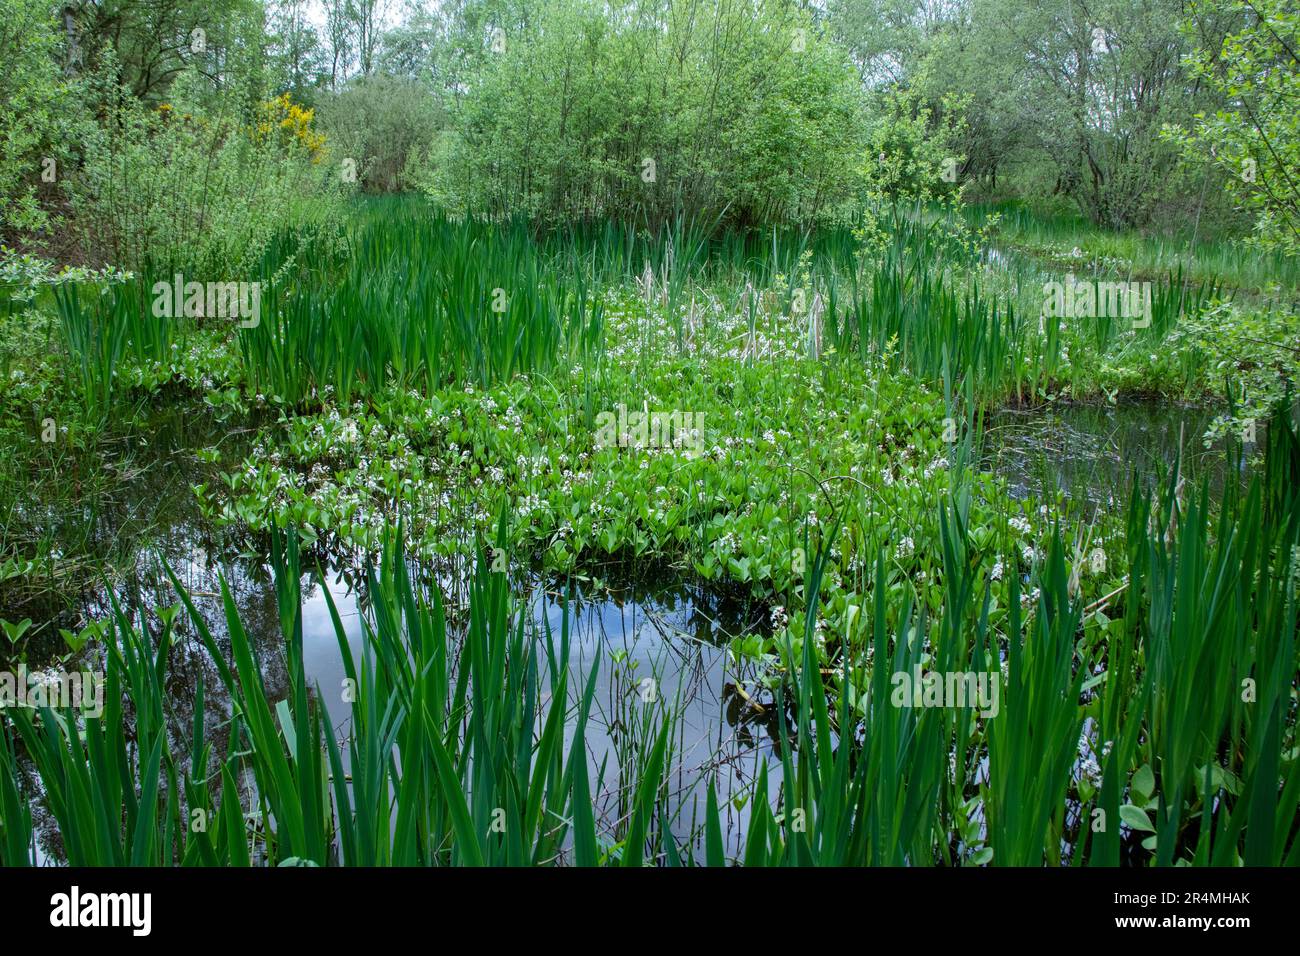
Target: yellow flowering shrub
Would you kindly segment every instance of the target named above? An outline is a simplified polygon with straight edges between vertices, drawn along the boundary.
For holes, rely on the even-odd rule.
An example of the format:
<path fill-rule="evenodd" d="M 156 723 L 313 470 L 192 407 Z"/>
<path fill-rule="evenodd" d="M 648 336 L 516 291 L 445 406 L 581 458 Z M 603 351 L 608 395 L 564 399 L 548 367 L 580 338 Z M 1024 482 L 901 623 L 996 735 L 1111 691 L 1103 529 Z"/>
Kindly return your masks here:
<path fill-rule="evenodd" d="M 326 137 L 312 128 L 314 109 L 306 108 L 293 102 L 289 95 L 285 93 L 260 105 L 254 132 L 256 139 L 260 142 L 272 139 L 287 146 L 295 144 L 305 150 L 315 163 L 321 160 Z"/>

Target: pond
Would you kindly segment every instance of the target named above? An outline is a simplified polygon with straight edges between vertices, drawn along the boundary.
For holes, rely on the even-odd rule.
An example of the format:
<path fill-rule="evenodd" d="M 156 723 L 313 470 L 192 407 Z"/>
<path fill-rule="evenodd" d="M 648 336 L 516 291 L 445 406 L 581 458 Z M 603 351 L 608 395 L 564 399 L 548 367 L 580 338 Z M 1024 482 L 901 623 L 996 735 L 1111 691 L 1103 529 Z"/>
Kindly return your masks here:
<path fill-rule="evenodd" d="M 516 592 L 525 595 L 522 611 L 540 636 L 548 626 L 558 636 L 569 613 L 571 700 L 596 667 L 596 688 L 586 739 L 597 818 L 618 819 L 623 758 L 637 743 L 641 719 L 675 714 L 676 737 L 671 743 L 671 828 L 683 846 L 702 829 L 708 784 L 713 781 L 723 802 L 723 837 L 729 851 L 738 854 L 749 817 L 740 795 L 749 791 L 763 761 L 773 764 L 773 714 L 748 700 L 759 693 L 744 665 L 733 663 L 726 648 L 733 637 L 769 630 L 764 609 L 730 594 L 705 587 L 666 568 L 633 568 L 617 563 L 599 566 L 600 588 L 576 579 L 569 602 L 563 597 L 567 582 L 530 577 L 515 582 Z M 144 542 L 130 573 L 109 588 L 94 587 L 46 619 L 38 639 L 27 647 L 28 668 L 55 665 L 65 652 L 57 628 L 110 615 L 114 600 L 130 618 L 144 613 L 156 629 L 158 609 L 177 603 L 159 559 L 164 559 L 184 585 L 222 647 L 228 639 L 220 591 L 223 578 L 258 655 L 272 704 L 288 695 L 275 586 L 263 557 L 239 553 L 200 513 L 190 485 L 213 478 L 189 444 L 203 437 L 166 415 L 153 442 L 132 450 L 130 473 L 96 509 L 89 541 L 115 552 L 130 542 Z M 346 733 L 342 657 L 324 591 L 334 600 L 355 659 L 360 659 L 365 644 L 362 617 L 366 604 L 364 577 L 356 568 L 335 567 L 322 579 L 305 574 L 301 585 L 305 675 L 329 709 L 338 735 Z M 206 728 L 215 753 L 225 753 L 230 704 L 206 650 L 193 636 L 178 640 L 169 653 L 168 692 L 170 717 L 178 729 L 191 724 L 200 679 L 204 687 Z M 34 812 L 41 859 L 55 863 L 63 857 L 54 820 L 38 805 Z M 569 713 L 565 748 L 573 743 L 575 714 Z"/>
<path fill-rule="evenodd" d="M 1059 491 L 1085 511 L 1125 509 L 1133 478 L 1146 482 L 1167 483 L 1177 463 L 1190 488 L 1207 479 L 1213 496 L 1221 495 L 1230 470 L 1221 442 L 1206 449 L 1202 437 L 1218 412 L 1201 406 L 1129 401 L 1110 404 L 1060 402 L 1037 408 L 1003 407 L 986 416 L 982 467 L 1006 478 L 1011 493 L 1018 498 L 1053 499 Z"/>
<path fill-rule="evenodd" d="M 733 638 L 769 628 L 763 608 L 662 567 L 611 565 L 589 569 L 600 576 L 600 588 L 586 578 L 573 582 L 572 603 L 564 601 L 566 582 L 532 577 L 516 582 L 529 624 L 558 634 L 569 614 L 571 697 L 597 666 L 596 691 L 586 741 L 591 775 L 598 818 L 618 819 L 623 758 L 638 742 L 647 708 L 660 717 L 670 709 L 679 715 L 672 745 L 669 811 L 673 833 L 683 845 L 701 834 L 708 783 L 715 783 L 721 800 L 724 841 L 729 854 L 739 854 L 749 819 L 744 799 L 765 760 L 776 787 L 781 773 L 774 745 L 778 722 L 750 668 L 733 660 L 726 647 Z M 194 416 L 165 414 L 150 445 L 132 450 L 133 469 L 95 516 L 92 540 L 115 549 L 145 540 L 132 574 L 113 585 L 113 594 L 128 614 L 149 613 L 176 600 L 156 558 L 166 557 L 221 641 L 225 635 L 218 577 L 223 573 L 246 629 L 256 644 L 273 702 L 287 694 L 275 589 L 263 557 L 239 553 L 200 515 L 191 486 L 216 477 L 192 450 L 206 440 Z M 1206 476 L 1219 489 L 1228 475 L 1221 450 L 1203 448 L 1201 438 L 1214 413 L 1203 408 L 1132 403 L 1099 405 L 1061 403 L 1038 409 L 1002 408 L 987 417 L 982 466 L 1004 477 L 1015 497 L 1051 498 L 1058 491 L 1089 509 L 1122 507 L 1132 476 L 1166 481 L 1176 457 L 1191 480 Z M 325 593 L 334 599 L 355 658 L 362 654 L 365 592 L 356 568 L 336 567 L 322 579 L 304 575 L 302 608 L 305 668 L 342 734 L 344 668 Z M 200 676 L 206 689 L 207 726 L 219 737 L 229 713 L 216 670 L 197 640 L 183 640 L 172 649 L 168 690 L 177 727 L 189 726 Z M 110 610 L 102 587 L 83 596 L 56 620 L 102 617 Z M 61 857 L 54 821 L 38 808 L 36 821 L 45 860 Z M 51 661 L 60 649 L 56 626 L 29 648 L 29 666 Z M 575 728 L 571 711 L 564 745 L 570 746 Z M 214 739 L 215 752 L 224 752 L 225 742 Z"/>

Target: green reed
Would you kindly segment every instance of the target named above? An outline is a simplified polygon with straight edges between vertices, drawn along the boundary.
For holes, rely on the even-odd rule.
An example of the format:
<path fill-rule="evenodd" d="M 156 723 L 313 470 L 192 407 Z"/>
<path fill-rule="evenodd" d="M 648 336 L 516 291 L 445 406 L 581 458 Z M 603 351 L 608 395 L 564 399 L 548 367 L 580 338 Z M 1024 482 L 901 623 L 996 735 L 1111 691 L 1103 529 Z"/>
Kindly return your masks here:
<path fill-rule="evenodd" d="M 250 386 L 298 403 L 315 391 L 329 386 L 343 400 L 389 385 L 433 391 L 453 383 L 489 384 L 522 373 L 543 372 L 552 367 L 566 349 L 589 348 L 599 337 L 601 313 L 586 274 L 546 257 L 521 223 L 499 224 L 472 219 L 455 220 L 416 209 L 387 219 L 366 221 L 358 229 L 348 257 L 328 274 L 300 273 L 303 263 L 269 274 L 283 253 L 267 261 L 268 307 L 259 326 L 240 330 L 239 345 Z"/>
<path fill-rule="evenodd" d="M 883 554 L 876 564 L 865 640 L 847 640 L 823 663 L 817 651 L 816 605 L 836 527 L 815 547 L 805 588 L 812 606 L 798 651 L 786 634 L 776 695 L 779 770 L 765 766 L 746 796 L 750 820 L 739 862 L 749 865 L 881 864 L 1114 865 L 1124 860 L 1157 865 L 1300 865 L 1300 772 L 1296 755 L 1297 575 L 1300 552 L 1300 443 L 1286 418 L 1265 431 L 1265 469 L 1244 492 L 1229 488 L 1218 516 L 1209 516 L 1207 487 L 1188 497 L 1175 478 L 1154 494 L 1135 486 L 1129 503 L 1127 577 L 1104 610 L 1084 606 L 1072 582 L 1071 556 L 1058 532 L 1022 587 L 1014 575 L 1007 608 L 997 608 L 979 570 L 988 557 L 967 538 L 967 490 L 958 482 L 939 511 L 944 599 L 937 612 L 907 594 L 890 597 Z M 723 864 L 720 794 L 710 788 L 702 829 L 683 844 L 671 835 L 665 802 L 675 718 L 644 713 L 616 768 L 625 785 L 616 821 L 596 817 L 594 797 L 607 785 L 605 767 L 593 777 L 586 750 L 598 663 L 574 685 L 567 619 L 559 634 L 527 624 L 506 577 L 482 559 L 472 574 L 465 628 L 452 629 L 438 588 L 417 585 L 395 532 L 369 579 L 361 654 L 355 653 L 332 599 L 329 604 L 349 686 L 310 688 L 304 671 L 299 560 L 294 536 L 273 541 L 272 554 L 288 684 L 284 699 L 273 701 L 259 657 L 223 581 L 227 648 L 173 577 L 186 612 L 233 705 L 227 723 L 206 726 L 202 682 L 191 723 L 178 727 L 166 690 L 170 656 L 179 639 L 174 614 L 153 628 L 112 605 L 104 715 L 14 708 L 0 733 L 0 852 L 8 866 L 32 862 L 31 776 L 57 827 L 68 862 L 82 865 L 183 864 L 501 865 L 695 863 Z M 921 707 L 901 706 L 893 682 L 914 670 L 1002 674 L 999 708 L 987 713 L 971 699 Z M 1097 780 L 1083 768 L 1095 753 Z"/>
<path fill-rule="evenodd" d="M 759 775 L 744 860 L 747 864 L 992 863 L 996 865 L 1118 865 L 1122 860 L 1155 865 L 1300 865 L 1300 775 L 1294 706 L 1298 674 L 1296 593 L 1300 556 L 1300 495 L 1291 479 L 1300 467 L 1300 445 L 1288 421 L 1279 417 L 1269 429 L 1266 472 L 1244 493 L 1230 492 L 1216 520 L 1207 515 L 1208 488 L 1185 501 L 1175 479 L 1156 496 L 1135 487 L 1129 511 L 1129 574 L 1102 631 L 1084 626 L 1097 607 L 1084 608 L 1071 585 L 1069 555 L 1058 533 L 1030 579 L 1038 594 L 1022 603 L 1018 577 L 998 627 L 988 593 L 974 590 L 982 557 L 967 544 L 958 495 L 941 510 L 946 601 L 935 624 L 905 600 L 892 635 L 886 623 L 884 561 L 878 562 L 870 646 L 847 645 L 827 670 L 817 665 L 811 614 L 801 660 L 786 647 L 781 792 L 770 804 L 768 774 Z M 928 671 L 1007 671 L 999 711 L 990 717 L 960 705 L 909 710 L 890 699 L 889 678 L 923 663 Z M 822 568 L 819 556 L 808 586 L 815 603 Z M 1083 764 L 1093 757 L 1101 780 L 1090 783 Z"/>
<path fill-rule="evenodd" d="M 232 865 L 301 863 L 319 865 L 541 865 L 569 859 L 583 866 L 614 859 L 633 866 L 645 860 L 646 847 L 660 845 L 661 798 L 672 721 L 647 716 L 646 746 L 632 751 L 638 765 L 618 770 L 634 782 L 624 802 L 626 818 L 609 824 L 595 817 L 584 731 L 590 718 L 597 666 L 571 695 L 568 618 L 559 635 L 530 627 L 511 598 L 507 578 L 481 561 L 471 581 L 469 617 L 459 642 L 455 640 L 437 587 L 425 592 L 412 581 L 397 535 L 392 536 L 380 567 L 371 576 L 362 655 L 355 656 L 332 599 L 330 609 L 350 686 L 346 692 L 309 687 L 303 665 L 300 572 L 295 537 L 275 540 L 272 556 L 289 688 L 282 700 L 274 701 L 258 655 L 223 579 L 221 591 L 229 651 L 173 575 L 172 582 L 233 706 L 229 722 L 218 729 L 205 726 L 202 682 L 190 728 L 175 727 L 165 690 L 175 616 L 157 632 L 130 620 L 115 602 L 113 635 L 106 645 L 105 713 L 80 720 L 74 711 L 15 709 L 12 717 L 72 865 Z M 20 769 L 7 720 L 0 752 L 0 851 L 7 866 L 32 862 L 32 829 Z M 571 717 L 579 731 L 566 748 L 564 730 Z M 336 716 L 347 715 L 344 741 L 337 740 Z M 216 753 L 215 740 L 225 737 L 225 753 Z"/>
<path fill-rule="evenodd" d="M 892 223 L 891 237 L 875 260 L 848 276 L 847 284 L 837 281 L 831 290 L 827 328 L 837 352 L 865 356 L 892 355 L 899 366 L 927 380 L 940 381 L 946 361 L 957 381 L 970 379 L 982 397 L 1022 385 L 1030 373 L 1051 374 L 1057 346 L 1050 340 L 1030 343 L 1025 324 L 1018 319 L 1012 304 L 984 297 L 976 280 L 962 283 L 944 270 L 950 256 L 936 224 L 897 214 Z M 1030 349 L 1036 363 L 1028 374 L 1020 359 Z M 847 292 L 844 310 L 837 307 Z"/>
<path fill-rule="evenodd" d="M 171 359 L 173 346 L 183 345 L 184 336 L 176 319 L 154 316 L 151 280 L 147 278 L 136 278 L 99 287 L 71 283 L 54 287 L 55 298 L 67 349 L 88 411 L 104 416 L 111 409 L 117 388 L 116 380 L 128 364 L 165 363 Z"/>

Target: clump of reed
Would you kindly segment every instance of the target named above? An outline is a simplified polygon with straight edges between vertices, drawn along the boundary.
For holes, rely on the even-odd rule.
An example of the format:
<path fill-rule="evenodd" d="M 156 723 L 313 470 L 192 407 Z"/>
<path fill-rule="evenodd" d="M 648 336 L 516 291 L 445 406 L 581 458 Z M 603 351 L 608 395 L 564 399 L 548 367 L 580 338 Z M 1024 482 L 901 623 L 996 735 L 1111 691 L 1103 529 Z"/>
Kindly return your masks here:
<path fill-rule="evenodd" d="M 56 286 L 54 292 L 65 343 L 86 409 L 93 414 L 106 415 L 112 407 L 118 389 L 117 380 L 129 366 L 170 361 L 173 347 L 184 341 L 184 327 L 168 319 L 154 316 L 151 283 L 146 278 L 131 278 L 101 286 L 68 283 Z"/>
<path fill-rule="evenodd" d="M 1016 578 L 1002 614 L 975 587 L 980 559 L 964 538 L 961 502 L 955 493 L 941 514 L 946 600 L 936 623 L 903 606 L 894 634 L 887 629 L 883 561 L 878 567 L 870 641 L 845 647 L 828 668 L 814 653 L 815 624 L 810 614 L 800 656 L 786 650 L 782 719 L 782 793 L 768 812 L 754 811 L 744 858 L 747 865 L 991 863 L 995 865 L 1300 865 L 1300 760 L 1296 756 L 1297 586 L 1300 569 L 1300 445 L 1288 421 L 1279 417 L 1270 428 L 1264 473 L 1245 492 L 1230 491 L 1216 520 L 1210 517 L 1208 484 L 1186 498 L 1176 476 L 1156 495 L 1135 487 L 1128 515 L 1129 569 L 1125 586 L 1108 600 L 1085 608 L 1071 584 L 1070 555 L 1058 534 L 1031 579 L 1035 590 L 1024 598 Z M 940 674 L 1002 672 L 1001 706 L 991 715 L 972 706 L 898 707 L 890 697 L 889 676 L 921 667 Z M 1084 628 L 1084 620 L 1109 611 L 1103 627 Z M 814 600 L 820 581 L 820 563 L 809 581 Z M 758 779 L 757 794 L 768 793 L 766 773 Z"/>
<path fill-rule="evenodd" d="M 544 256 L 522 224 L 500 224 L 409 213 L 396 219 L 362 224 L 346 261 L 328 276 L 318 277 L 273 267 L 286 253 L 268 256 L 267 281 L 269 309 L 258 327 L 239 330 L 239 347 L 249 386 L 295 403 L 328 386 L 343 400 L 391 385 L 433 392 L 450 384 L 489 384 L 517 374 L 548 371 L 566 348 L 578 349 L 600 336 L 602 311 L 582 270 L 562 270 Z"/>
<path fill-rule="evenodd" d="M 82 716 L 73 710 L 16 708 L 11 718 L 71 865 L 540 865 L 566 860 L 587 866 L 612 859 L 634 866 L 660 841 L 657 822 L 672 722 L 649 714 L 647 745 L 636 751 L 635 784 L 623 801 L 627 816 L 611 823 L 595 819 L 592 794 L 605 780 L 590 775 L 584 731 L 591 713 L 596 671 L 570 694 L 568 622 L 559 634 L 535 632 L 513 605 L 505 576 L 481 561 L 471 581 L 469 620 L 459 643 L 449 627 L 439 591 L 415 586 L 395 533 L 378 569 L 371 573 L 364 652 L 356 657 L 331 599 L 330 606 L 349 684 L 344 690 L 309 687 L 303 663 L 299 556 L 295 537 L 276 538 L 272 555 L 289 690 L 274 701 L 260 659 L 223 579 L 222 588 L 228 651 L 175 577 L 171 579 L 230 700 L 229 722 L 217 728 L 205 724 L 204 687 L 200 679 L 192 724 L 182 731 L 171 718 L 166 687 L 169 654 L 177 638 L 175 614 L 156 632 L 114 603 L 112 637 L 105 644 L 105 709 L 101 716 Z M 36 860 L 25 777 L 9 720 L 5 721 L 0 750 L 0 859 L 7 866 Z M 566 722 L 571 719 L 577 731 L 566 748 Z M 224 753 L 213 752 L 216 738 L 225 738 Z M 335 718 L 345 715 L 340 743 Z"/>

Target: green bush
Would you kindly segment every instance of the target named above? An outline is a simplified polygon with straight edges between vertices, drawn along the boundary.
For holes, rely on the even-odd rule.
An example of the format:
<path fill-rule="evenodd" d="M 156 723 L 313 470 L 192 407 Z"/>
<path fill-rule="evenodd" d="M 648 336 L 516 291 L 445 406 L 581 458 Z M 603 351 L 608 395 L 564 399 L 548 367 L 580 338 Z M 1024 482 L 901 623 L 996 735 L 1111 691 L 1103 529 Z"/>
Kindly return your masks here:
<path fill-rule="evenodd" d="M 956 154 L 954 144 L 961 129 L 957 104 L 946 100 L 944 110 L 936 111 L 913 89 L 892 87 L 878 93 L 870 113 L 866 136 L 864 177 L 868 193 L 879 199 L 927 202 L 933 199 L 955 197 L 958 193 L 957 172 L 964 158 Z"/>
<path fill-rule="evenodd" d="M 0 0 L 0 189 L 0 238 L 14 233 L 38 230 L 48 225 L 49 218 L 37 195 L 37 183 L 59 181 L 67 140 L 61 133 L 75 118 L 76 106 L 71 100 L 72 86 L 64 80 L 54 59 L 58 41 L 49 5 L 41 0 Z"/>
<path fill-rule="evenodd" d="M 337 164 L 310 128 L 311 114 L 278 100 L 256 106 L 246 99 L 242 108 L 233 103 L 219 113 L 187 105 L 186 82 L 177 81 L 172 102 L 148 111 L 133 100 L 117 109 L 88 142 L 84 174 L 73 199 L 80 233 L 91 257 L 135 270 L 156 269 L 222 270 L 240 274 L 251 271 L 271 238 L 281 232 L 330 226 L 342 218 L 345 185 Z"/>
<path fill-rule="evenodd" d="M 618 18 L 590 0 L 566 0 L 547 5 L 523 30 L 496 32 L 487 41 L 491 49 L 455 104 L 451 129 L 438 141 L 422 178 L 424 187 L 437 201 L 459 208 L 517 211 L 550 219 L 597 217 L 670 219 L 678 212 L 746 224 L 827 219 L 855 197 L 861 162 L 858 83 L 845 53 L 822 37 L 810 18 L 785 2 L 764 0 L 743 11 L 721 2 L 630 3 Z"/>
<path fill-rule="evenodd" d="M 411 170 L 416 160 L 427 155 L 442 121 L 443 110 L 432 91 L 414 80 L 379 75 L 371 77 L 360 77 L 324 106 L 320 117 L 335 156 L 354 160 L 359 183 L 367 192 L 394 192 L 415 189 Z"/>

